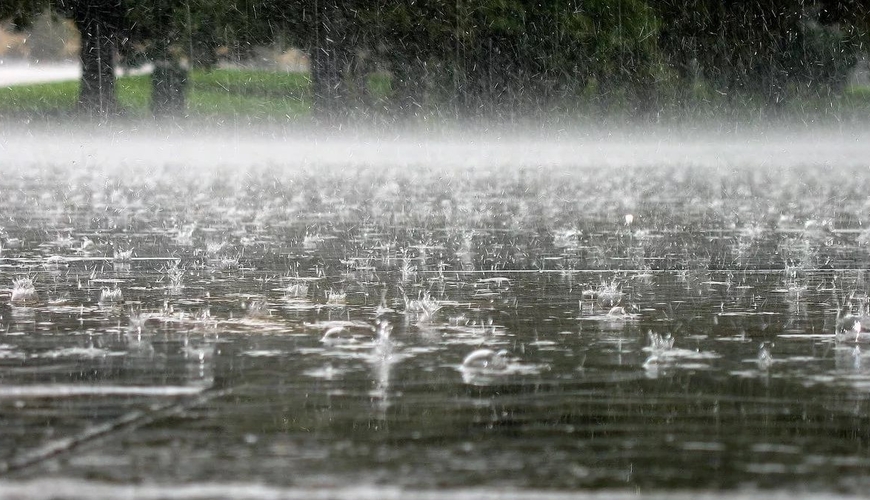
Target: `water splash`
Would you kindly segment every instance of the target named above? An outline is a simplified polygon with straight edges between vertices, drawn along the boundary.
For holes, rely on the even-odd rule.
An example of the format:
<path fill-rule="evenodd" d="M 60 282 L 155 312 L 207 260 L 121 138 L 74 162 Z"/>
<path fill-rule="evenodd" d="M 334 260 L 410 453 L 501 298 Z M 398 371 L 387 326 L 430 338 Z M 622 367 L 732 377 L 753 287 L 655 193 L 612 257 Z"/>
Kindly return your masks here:
<path fill-rule="evenodd" d="M 13 280 L 13 286 L 11 292 L 11 303 L 18 305 L 23 305 L 38 303 L 39 298 L 34 285 L 34 279 L 30 277 L 20 277 Z"/>
<path fill-rule="evenodd" d="M 100 296 L 98 302 L 101 304 L 119 304 L 124 301 L 123 294 L 121 289 L 116 287 L 114 288 L 107 288 L 105 287 L 101 289 Z"/>
<path fill-rule="evenodd" d="M 759 347 L 757 358 L 757 363 L 760 370 L 767 371 L 773 366 L 774 362 L 774 358 L 771 351 L 774 345 L 773 343 L 765 341 Z"/>

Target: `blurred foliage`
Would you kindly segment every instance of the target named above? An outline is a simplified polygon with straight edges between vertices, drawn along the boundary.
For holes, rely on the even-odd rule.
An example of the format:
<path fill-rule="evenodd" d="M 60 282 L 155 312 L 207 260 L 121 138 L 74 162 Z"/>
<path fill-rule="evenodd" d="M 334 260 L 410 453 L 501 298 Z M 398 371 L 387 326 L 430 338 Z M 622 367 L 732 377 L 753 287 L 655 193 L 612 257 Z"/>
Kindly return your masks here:
<path fill-rule="evenodd" d="M 18 30 L 26 28 L 30 26 L 36 16 L 48 8 L 50 2 L 47 0 L 4 0 L 0 5 L 0 20 L 7 20 L 11 22 L 13 28 Z"/>
<path fill-rule="evenodd" d="M 9 0 L 0 4 L 0 17 L 24 26 L 49 5 L 64 16 L 77 10 L 116 5 L 124 19 L 118 30 L 119 50 L 129 65 L 154 60 L 179 67 L 212 68 L 221 60 L 239 64 L 251 58 L 258 46 L 273 46 L 278 51 L 297 46 L 310 53 L 313 107 L 341 109 L 377 108 L 402 116 L 440 114 L 461 117 L 626 110 L 637 116 L 653 117 L 664 109 L 697 106 L 699 102 L 713 103 L 724 110 L 748 104 L 776 112 L 792 100 L 842 96 L 849 70 L 870 44 L 870 0 L 755 0 L 549 0 L 300 0 L 293 2 L 258 0 Z M 387 76 L 379 87 L 371 80 Z"/>

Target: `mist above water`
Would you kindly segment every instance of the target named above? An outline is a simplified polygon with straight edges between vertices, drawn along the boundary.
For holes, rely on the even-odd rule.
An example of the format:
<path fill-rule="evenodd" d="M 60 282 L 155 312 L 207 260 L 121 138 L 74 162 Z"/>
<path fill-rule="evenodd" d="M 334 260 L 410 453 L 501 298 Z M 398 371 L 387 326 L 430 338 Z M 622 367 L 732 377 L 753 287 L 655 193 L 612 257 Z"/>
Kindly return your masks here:
<path fill-rule="evenodd" d="M 113 170 L 162 166 L 179 167 L 178 174 L 220 172 L 255 166 L 281 170 L 290 167 L 324 167 L 340 169 L 414 166 L 452 170 L 472 169 L 489 171 L 505 167 L 524 167 L 564 169 L 678 165 L 730 168 L 763 167 L 779 169 L 794 166 L 870 166 L 870 128 L 794 128 L 754 126 L 740 130 L 672 128 L 659 126 L 619 128 L 572 127 L 568 128 L 539 127 L 524 131 L 503 127 L 471 127 L 462 129 L 370 131 L 363 129 L 327 130 L 248 126 L 210 128 L 140 127 L 129 129 L 109 125 L 88 130 L 64 128 L 0 129 L 0 168 L 17 168 L 52 164 Z"/>

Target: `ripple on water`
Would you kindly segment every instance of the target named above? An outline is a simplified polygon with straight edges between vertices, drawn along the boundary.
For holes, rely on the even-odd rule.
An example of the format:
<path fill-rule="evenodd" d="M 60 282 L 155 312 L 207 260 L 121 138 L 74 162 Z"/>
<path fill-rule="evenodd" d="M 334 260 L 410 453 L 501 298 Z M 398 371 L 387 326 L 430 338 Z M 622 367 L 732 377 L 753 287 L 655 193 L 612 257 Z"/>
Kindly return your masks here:
<path fill-rule="evenodd" d="M 0 359 L 16 359 L 18 360 L 26 358 L 26 353 L 18 349 L 14 346 L 6 344 L 0 344 Z"/>
<path fill-rule="evenodd" d="M 535 175 L 534 183 L 501 169 L 464 170 L 461 183 L 442 169 L 341 169 L 341 173 L 274 168 L 169 168 L 144 175 L 74 168 L 65 163 L 60 170 L 78 177 L 43 175 L 31 184 L 11 175 L 0 208 L 16 220 L 0 231 L 5 247 L 0 275 L 7 282 L 31 272 L 41 300 L 29 304 L 9 295 L 0 317 L 4 340 L 0 347 L 0 398 L 47 397 L 81 397 L 84 426 L 103 415 L 88 404 L 115 411 L 138 392 L 122 387 L 124 381 L 158 380 L 168 385 L 140 389 L 141 396 L 193 395 L 184 385 L 220 379 L 242 396 L 213 401 L 194 419 L 169 419 L 159 428 L 173 439 L 148 440 L 150 429 L 134 429 L 122 445 L 108 439 L 97 448 L 118 453 L 112 478 L 141 478 L 140 487 L 157 498 L 190 495 L 153 482 L 162 455 L 178 458 L 179 474 L 193 479 L 222 471 L 227 481 L 255 473 L 264 483 L 244 488 L 190 482 L 216 495 L 257 497 L 269 482 L 311 477 L 323 479 L 317 490 L 269 489 L 264 496 L 323 496 L 322 484 L 402 480 L 410 484 L 444 484 L 450 491 L 362 489 L 372 497 L 524 497 L 521 484 L 544 484 L 549 490 L 525 496 L 566 498 L 592 487 L 611 497 L 608 488 L 672 485 L 699 488 L 759 480 L 766 471 L 784 476 L 770 485 L 800 490 L 791 472 L 814 474 L 811 484 L 838 485 L 825 449 L 842 450 L 854 481 L 866 478 L 853 435 L 866 412 L 870 373 L 861 322 L 837 323 L 836 296 L 865 301 L 867 250 L 853 243 L 866 211 L 866 164 L 842 179 L 854 189 L 835 201 L 837 239 L 800 237 L 804 220 L 830 207 L 830 192 L 801 175 L 754 192 L 758 200 L 731 196 L 744 177 L 670 165 L 660 169 L 590 169 L 582 175 L 566 166 L 564 176 Z M 25 422 L 2 436 L 23 449 L 45 430 L 45 418 L 4 405 L 4 417 Z M 106 379 L 105 390 L 88 383 L 22 388 L 24 379 L 58 375 Z M 50 214 L 28 220 L 11 197 L 39 192 Z M 121 290 L 137 313 L 118 307 L 97 306 L 103 288 Z M 727 439 L 725 448 L 705 424 L 714 420 L 722 437 L 757 429 L 760 441 Z M 821 457 L 819 470 L 782 467 L 802 454 Z M 277 457 L 245 438 L 253 430 L 284 449 Z M 48 463 L 72 474 L 106 475 L 80 464 Z M 757 346 L 773 338 L 782 342 L 767 365 Z M 675 333 L 644 345 L 647 325 Z M 200 440 L 199 428 L 226 430 L 224 440 Z M 381 338 L 377 317 L 395 322 L 398 331 Z M 822 262 L 856 268 L 854 273 L 812 268 Z M 119 496 L 115 485 L 91 485 L 105 497 Z M 355 499 L 362 490 L 351 486 L 337 495 Z M 853 304 L 852 315 L 863 320 L 865 304 Z M 167 286 L 175 272 L 185 286 Z M 784 285 L 782 267 L 797 279 Z M 481 484 L 481 489 L 462 491 L 463 484 Z M 119 397 L 93 403 L 91 395 Z M 49 430 L 66 440 L 61 426 Z M 276 386 L 305 390 L 271 391 Z M 819 175 L 837 176 L 835 167 Z"/>
<path fill-rule="evenodd" d="M 123 356 L 127 353 L 123 351 L 112 351 L 105 349 L 93 347 L 69 347 L 56 349 L 33 355 L 33 357 L 44 358 L 97 358 L 111 356 Z"/>
<path fill-rule="evenodd" d="M 278 357 L 286 355 L 286 351 L 280 350 L 248 350 L 241 352 L 241 355 L 249 357 L 257 358 L 264 357 Z"/>
<path fill-rule="evenodd" d="M 496 351 L 484 348 L 473 351 L 464 358 L 462 364 L 453 367 L 459 371 L 464 382 L 471 385 L 488 385 L 505 382 L 509 378 L 515 376 L 523 376 L 536 375 L 549 366 L 545 364 L 534 364 L 524 363 L 505 350 Z"/>
<path fill-rule="evenodd" d="M 303 375 L 314 378 L 326 380 L 332 380 L 339 379 L 350 370 L 342 368 L 337 368 L 330 364 L 328 364 L 323 366 L 311 369 L 303 370 Z"/>

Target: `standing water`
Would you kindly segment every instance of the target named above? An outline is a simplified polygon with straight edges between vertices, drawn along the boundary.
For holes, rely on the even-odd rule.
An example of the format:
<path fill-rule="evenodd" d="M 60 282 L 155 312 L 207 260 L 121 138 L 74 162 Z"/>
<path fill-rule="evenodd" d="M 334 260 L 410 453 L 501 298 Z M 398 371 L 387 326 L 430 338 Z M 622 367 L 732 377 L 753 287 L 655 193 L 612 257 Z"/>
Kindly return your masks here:
<path fill-rule="evenodd" d="M 168 138 L 159 134 L 94 138 L 57 133 L 51 140 L 7 132 L 0 136 L 0 245 L 0 419 L 0 497 L 169 498 L 562 498 L 594 490 L 604 498 L 704 490 L 752 497 L 863 493 L 870 484 L 870 226 L 870 141 L 856 133 L 734 134 L 686 142 L 670 136 L 564 134 L 555 140 L 487 135 L 461 139 L 295 138 L 261 134 Z"/>

